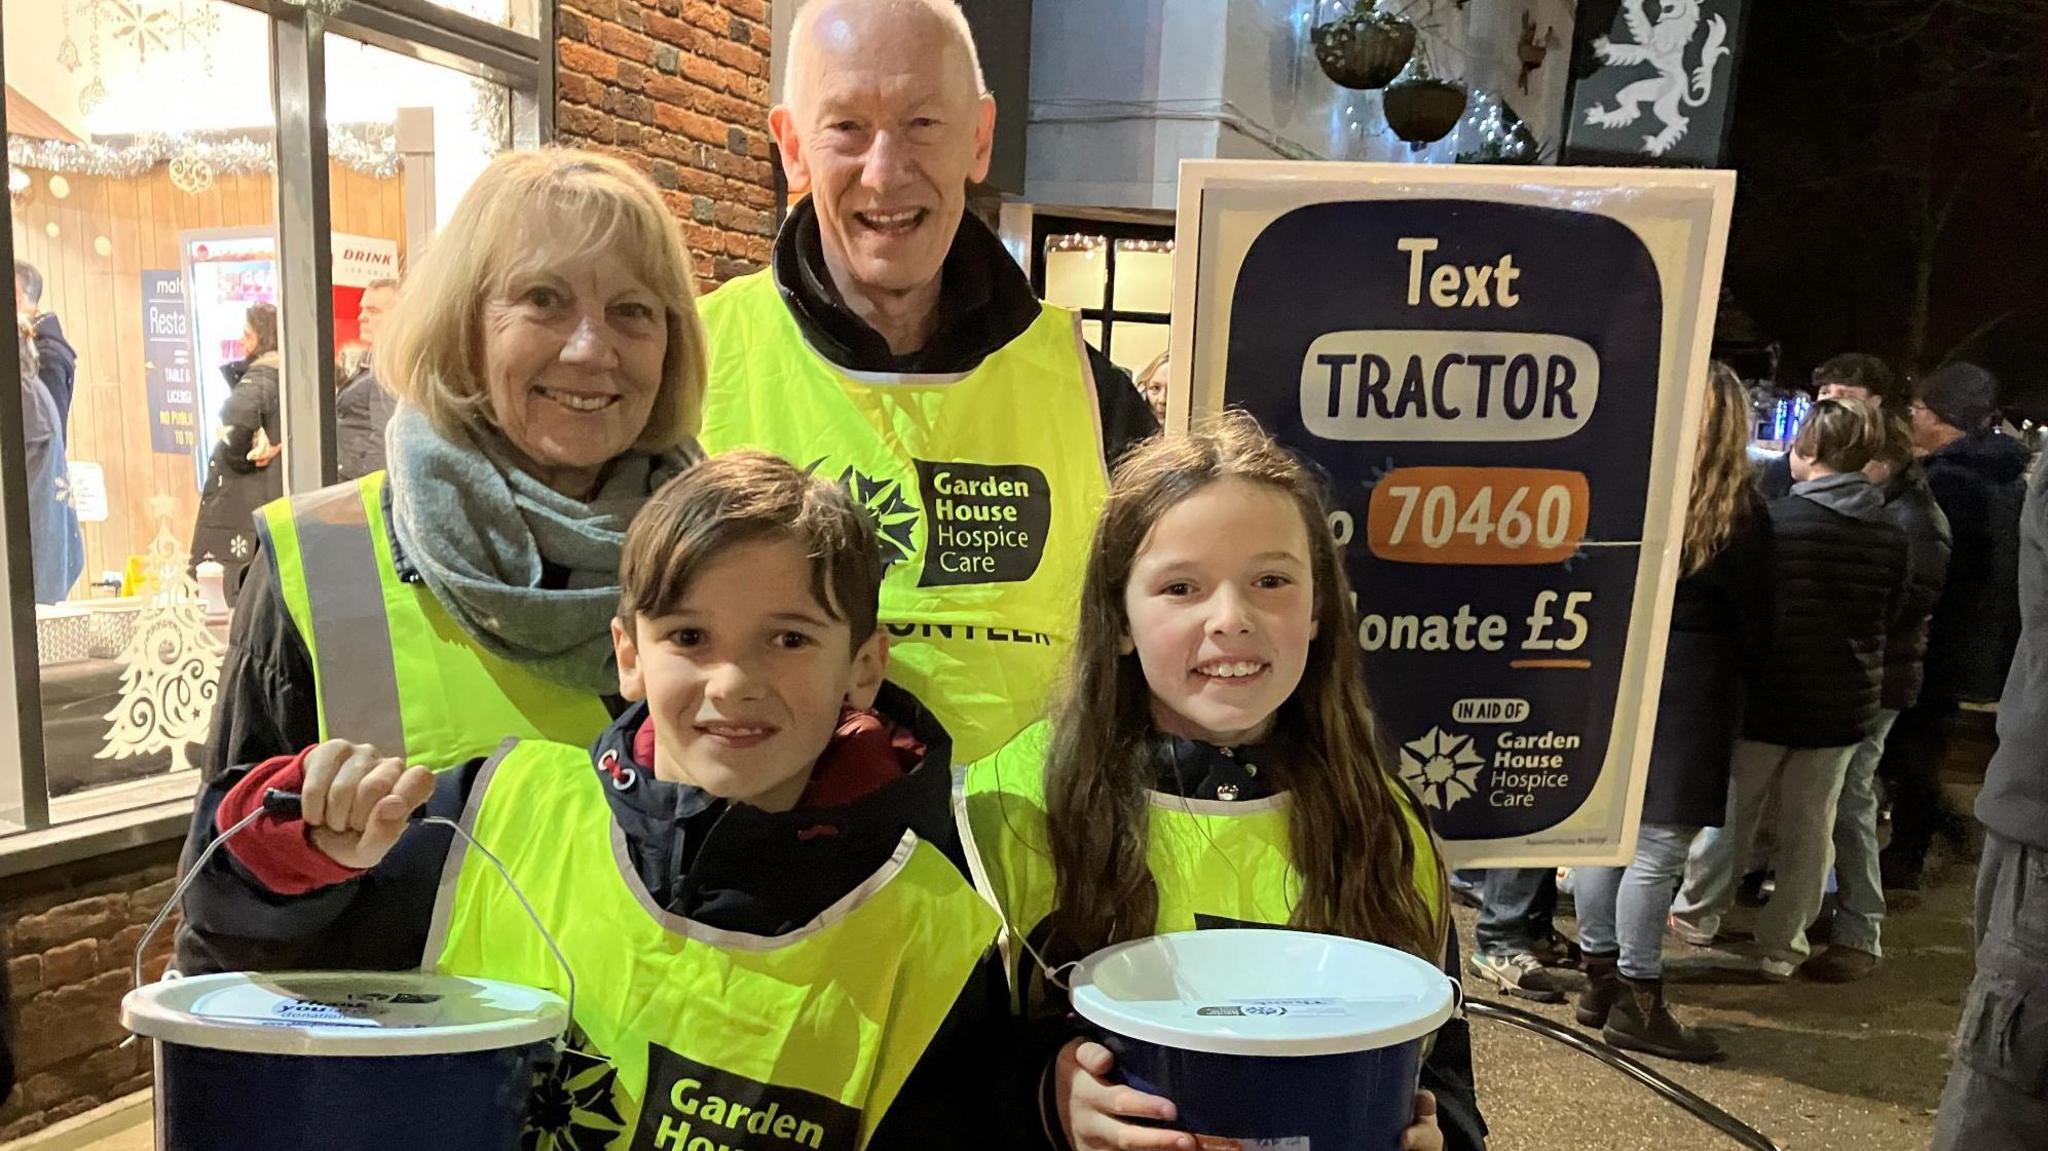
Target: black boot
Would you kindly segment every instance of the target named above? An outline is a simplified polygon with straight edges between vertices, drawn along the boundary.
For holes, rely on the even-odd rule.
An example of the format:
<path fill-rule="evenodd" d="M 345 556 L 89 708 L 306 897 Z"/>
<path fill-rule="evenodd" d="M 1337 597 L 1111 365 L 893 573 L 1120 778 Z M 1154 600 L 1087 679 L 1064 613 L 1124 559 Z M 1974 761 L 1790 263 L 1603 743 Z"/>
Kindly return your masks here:
<path fill-rule="evenodd" d="M 1611 1009 L 1622 992 L 1617 969 L 1618 954 L 1585 952 L 1583 958 L 1585 973 L 1588 979 L 1588 988 L 1580 995 L 1575 1010 L 1575 1018 L 1580 1025 L 1595 1029 L 1603 1028 L 1609 1019 Z"/>
<path fill-rule="evenodd" d="M 1620 991 L 1607 1018 L 1603 1034 L 1608 1043 L 1618 1048 L 1643 1052 L 1668 1059 L 1699 1063 L 1710 1062 L 1721 1057 L 1722 1053 L 1717 1043 L 1705 1034 L 1682 1024 L 1671 1014 L 1665 1003 L 1663 980 L 1637 980 L 1618 975 Z"/>

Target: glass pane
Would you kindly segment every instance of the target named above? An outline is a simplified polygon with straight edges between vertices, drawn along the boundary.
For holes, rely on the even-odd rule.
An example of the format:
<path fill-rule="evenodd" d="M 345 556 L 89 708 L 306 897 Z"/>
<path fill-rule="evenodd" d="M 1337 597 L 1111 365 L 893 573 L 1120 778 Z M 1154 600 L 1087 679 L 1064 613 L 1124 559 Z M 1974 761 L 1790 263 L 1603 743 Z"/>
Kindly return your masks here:
<path fill-rule="evenodd" d="M 210 724 L 232 593 L 253 546 L 252 511 L 283 491 L 282 394 L 275 355 L 274 139 L 267 18 L 225 0 L 147 7 L 141 33 L 110 4 L 4 4 L 14 246 L 42 282 L 16 301 L 36 330 L 37 370 L 24 378 L 24 415 L 43 414 L 44 450 L 32 460 L 8 451 L 5 465 L 29 470 L 38 644 L 52 813 L 59 821 L 166 797 L 163 788 L 191 783 L 152 779 L 191 765 Z"/>
<path fill-rule="evenodd" d="M 1103 341 L 1103 325 L 1099 320 L 1084 320 L 1080 323 L 1084 341 L 1094 348 L 1101 349 Z"/>
<path fill-rule="evenodd" d="M 530 32 L 534 31 L 536 0 L 427 0 L 431 5 L 458 12 L 504 27 Z"/>
<path fill-rule="evenodd" d="M 1167 350 L 1170 330 L 1168 324 L 1133 321 L 1118 318 L 1114 331 L 1114 346 L 1107 351 L 1112 361 L 1132 374 L 1134 380 L 1156 357 Z"/>
<path fill-rule="evenodd" d="M 375 398 L 374 345 L 381 317 L 394 302 L 396 280 L 408 254 L 425 243 L 450 216 L 458 200 L 494 155 L 511 145 L 513 105 L 505 86 L 330 33 L 326 42 L 328 109 L 333 157 L 330 191 L 337 398 L 338 472 L 345 481 L 379 470 L 385 465 L 381 424 L 391 407 Z"/>
<path fill-rule="evenodd" d="M 1173 248 L 1172 241 L 1161 242 L 1121 240 L 1117 242 L 1115 299 L 1113 306 L 1116 310 L 1167 313 L 1171 312 Z"/>
<path fill-rule="evenodd" d="M 1045 301 L 1054 305 L 1076 309 L 1100 309 L 1104 302 L 1106 279 L 1105 241 L 1103 237 L 1082 235 L 1048 236 L 1044 253 L 1046 276 Z"/>

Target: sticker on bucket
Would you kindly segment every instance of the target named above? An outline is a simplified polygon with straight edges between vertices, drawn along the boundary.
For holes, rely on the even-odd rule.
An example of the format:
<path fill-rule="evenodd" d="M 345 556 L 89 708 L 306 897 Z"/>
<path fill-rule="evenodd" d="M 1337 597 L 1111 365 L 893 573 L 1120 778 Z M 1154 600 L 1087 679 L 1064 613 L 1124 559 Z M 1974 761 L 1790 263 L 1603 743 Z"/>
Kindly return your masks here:
<path fill-rule="evenodd" d="M 1197 1151 L 1312 1151 L 1310 1138 L 1298 1137 L 1263 1139 L 1234 1139 L 1197 1135 Z"/>
<path fill-rule="evenodd" d="M 1339 998 L 1259 998 L 1231 1000 L 1223 1004 L 1207 1004 L 1196 1006 L 1194 1014 L 1199 1017 L 1314 1017 L 1353 1018 L 1356 1014 L 1351 1005 Z"/>

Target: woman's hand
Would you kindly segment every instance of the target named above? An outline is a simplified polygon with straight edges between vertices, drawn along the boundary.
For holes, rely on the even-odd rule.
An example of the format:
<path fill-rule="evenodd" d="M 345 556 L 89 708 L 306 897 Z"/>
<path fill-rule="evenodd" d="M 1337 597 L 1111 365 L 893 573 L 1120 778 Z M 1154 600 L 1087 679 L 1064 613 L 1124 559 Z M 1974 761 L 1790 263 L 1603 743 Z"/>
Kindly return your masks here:
<path fill-rule="evenodd" d="M 1402 1151 L 1444 1151 L 1445 1141 L 1437 1120 L 1437 1102 L 1433 1093 L 1425 1090 L 1417 1092 L 1415 1104 L 1414 1122 L 1403 1134 Z"/>
<path fill-rule="evenodd" d="M 1197 1142 L 1190 1134 L 1126 1122 L 1130 1118 L 1172 1123 L 1177 1115 L 1172 1102 L 1108 1080 L 1114 1064 L 1112 1053 L 1102 1045 L 1077 1038 L 1061 1049 L 1053 1070 L 1058 1117 L 1069 1143 L 1078 1151 L 1196 1151 Z M 1432 1151 L 1441 1151 L 1440 1137 Z M 1434 1106 L 1431 1102 L 1432 1130 Z"/>
<path fill-rule="evenodd" d="M 430 798 L 436 785 L 432 771 L 423 765 L 406 768 L 401 760 L 379 756 L 374 746 L 330 739 L 308 752 L 303 763 L 302 814 L 312 845 L 337 863 L 358 870 L 368 870 L 380 862 L 406 830 L 409 816 Z"/>
<path fill-rule="evenodd" d="M 251 448 L 247 455 L 247 459 L 259 467 L 267 467 L 282 451 L 282 444 L 272 444 L 266 430 L 259 426 L 253 435 Z"/>

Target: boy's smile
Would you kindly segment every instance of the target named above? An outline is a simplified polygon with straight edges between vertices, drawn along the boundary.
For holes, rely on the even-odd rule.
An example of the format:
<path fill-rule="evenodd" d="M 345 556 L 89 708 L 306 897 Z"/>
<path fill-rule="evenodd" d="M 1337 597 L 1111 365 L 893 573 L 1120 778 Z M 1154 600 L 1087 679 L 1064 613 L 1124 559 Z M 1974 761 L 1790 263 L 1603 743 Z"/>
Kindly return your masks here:
<path fill-rule="evenodd" d="M 854 649 L 848 622 L 817 599 L 811 559 L 795 539 L 765 539 L 737 545 L 708 562 L 690 583 L 681 601 L 659 616 L 641 615 L 628 633 L 624 625 L 613 623 L 622 696 L 647 702 L 656 733 L 655 773 L 659 778 L 693 785 L 717 796 L 776 812 L 792 808 L 808 784 L 813 766 L 831 739 L 844 705 L 869 706 L 882 680 L 886 661 L 880 631 Z"/>

